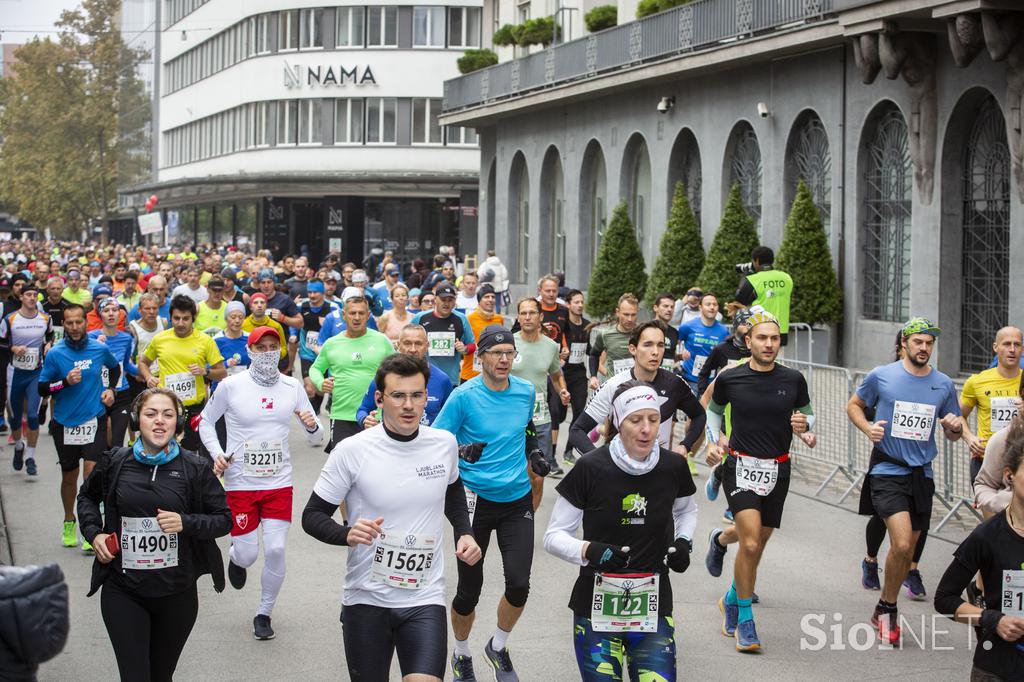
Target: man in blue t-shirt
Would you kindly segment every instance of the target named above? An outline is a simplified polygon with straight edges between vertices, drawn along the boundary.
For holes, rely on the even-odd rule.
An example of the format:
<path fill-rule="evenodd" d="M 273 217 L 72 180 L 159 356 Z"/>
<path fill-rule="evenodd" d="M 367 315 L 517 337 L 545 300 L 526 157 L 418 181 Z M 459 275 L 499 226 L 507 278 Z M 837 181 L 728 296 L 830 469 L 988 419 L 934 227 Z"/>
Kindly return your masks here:
<path fill-rule="evenodd" d="M 887 557 L 881 596 L 872 617 L 872 624 L 879 628 L 880 638 L 892 646 L 899 642 L 900 632 L 896 601 L 911 564 L 913 550 L 922 532 L 929 528 L 935 486 L 931 464 L 938 452 L 934 436 L 936 423 L 940 424 L 947 439 L 954 441 L 961 437 L 964 425 L 955 386 L 949 377 L 928 365 L 941 330 L 925 318 L 917 317 L 906 322 L 901 332 L 902 359 L 871 371 L 848 402 L 847 413 L 852 423 L 869 438 L 873 446 L 868 474 L 862 487 L 860 514 L 876 514 L 884 520 L 890 537 L 890 550 Z M 874 421 L 868 421 L 867 409 L 874 410 Z"/>
<path fill-rule="evenodd" d="M 78 484 L 79 460 L 85 460 L 83 480 L 88 477 L 107 445 L 106 419 L 100 419 L 114 400 L 121 373 L 118 362 L 108 347 L 86 334 L 86 312 L 79 304 L 72 304 L 65 309 L 63 318 L 65 337 L 46 354 L 38 381 L 38 391 L 43 398 L 53 396 L 53 413 L 49 426 L 62 472 L 61 495 L 64 511 L 63 545 L 69 548 L 78 544 L 74 508 Z M 91 551 L 91 547 L 83 538 L 82 551 Z M 105 385 L 103 381 L 103 367 L 108 370 Z"/>
<path fill-rule="evenodd" d="M 158 316 L 164 320 L 165 325 L 169 325 L 170 313 L 170 301 L 168 296 L 169 286 L 167 281 L 162 275 L 154 275 L 149 281 L 146 287 L 146 293 L 150 293 L 154 295 L 159 299 L 160 303 L 158 311 Z M 126 319 L 126 324 L 132 321 L 140 319 L 140 313 L 138 303 L 128 313 Z"/>
<path fill-rule="evenodd" d="M 446 373 L 454 385 L 458 384 L 463 355 L 474 352 L 474 336 L 472 328 L 466 316 L 454 310 L 457 296 L 454 286 L 445 282 L 435 289 L 435 310 L 422 312 L 413 317 L 413 323 L 424 325 L 428 335 L 428 355 L 430 363 L 439 367 Z"/>
<path fill-rule="evenodd" d="M 683 359 L 682 370 L 683 376 L 690 386 L 695 395 L 700 395 L 697 391 L 697 381 L 704 364 L 714 347 L 728 336 L 730 330 L 718 320 L 719 308 L 718 298 L 713 294 L 707 293 L 702 295 L 699 306 L 701 316 L 691 319 L 678 327 L 678 341 L 683 347 L 681 354 Z"/>
<path fill-rule="evenodd" d="M 511 664 L 506 647 L 507 639 L 523 611 L 528 595 L 534 543 L 534 514 L 527 453 L 532 474 L 543 477 L 548 474 L 548 463 L 538 445 L 531 421 L 537 392 L 531 382 L 509 375 L 516 353 L 514 335 L 502 326 L 491 325 L 482 330 L 476 350 L 481 366 L 481 374 L 467 381 L 453 391 L 432 426 L 452 432 L 460 445 L 460 473 L 469 499 L 473 533 L 485 553 L 493 530 L 503 559 L 505 591 L 498 605 L 497 630 L 484 649 L 491 665 L 511 671 Z M 471 566 L 458 561 L 458 586 L 450 613 L 456 642 L 451 664 L 456 679 L 468 678 L 473 665 L 468 643 L 483 582 L 483 565 L 483 561 Z"/>
<path fill-rule="evenodd" d="M 421 423 L 430 426 L 434 421 L 453 390 L 453 385 L 445 373 L 434 365 L 430 365 L 430 376 L 427 386 L 427 402 Z M 427 332 L 422 326 L 410 324 L 403 328 L 399 336 L 396 350 L 400 353 L 424 359 L 427 351 Z M 366 428 L 371 428 L 380 423 L 376 393 L 376 382 L 372 380 L 356 415 L 356 421 Z"/>

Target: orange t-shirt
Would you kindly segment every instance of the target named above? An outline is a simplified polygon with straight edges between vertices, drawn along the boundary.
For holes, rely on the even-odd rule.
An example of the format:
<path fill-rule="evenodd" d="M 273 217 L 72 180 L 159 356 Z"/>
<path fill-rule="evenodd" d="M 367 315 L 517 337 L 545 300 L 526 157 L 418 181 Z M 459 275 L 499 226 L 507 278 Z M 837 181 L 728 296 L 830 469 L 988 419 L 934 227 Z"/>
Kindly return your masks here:
<path fill-rule="evenodd" d="M 504 320 L 502 315 L 495 313 L 489 318 L 484 318 L 478 307 L 466 316 L 470 324 L 475 339 L 479 339 L 482 332 L 487 326 L 493 324 L 504 325 Z M 460 380 L 465 381 L 478 375 L 480 372 L 474 369 L 474 363 L 475 353 L 467 353 L 463 359 L 460 374 Z"/>

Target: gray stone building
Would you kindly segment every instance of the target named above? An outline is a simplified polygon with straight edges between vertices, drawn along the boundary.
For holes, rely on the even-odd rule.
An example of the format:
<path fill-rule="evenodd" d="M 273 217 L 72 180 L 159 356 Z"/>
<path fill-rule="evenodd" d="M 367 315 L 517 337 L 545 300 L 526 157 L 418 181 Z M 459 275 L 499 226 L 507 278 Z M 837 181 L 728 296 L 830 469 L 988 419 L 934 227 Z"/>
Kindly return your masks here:
<path fill-rule="evenodd" d="M 564 269 L 569 282 L 586 284 L 606 220 L 617 201 L 627 200 L 649 268 L 654 263 L 676 180 L 684 180 L 709 247 L 731 184 L 737 183 L 766 245 L 777 248 L 798 180 L 806 180 L 822 213 L 845 297 L 844 323 L 832 334 L 831 359 L 863 368 L 889 359 L 898 324 L 912 315 L 932 316 L 945 329 L 938 355 L 939 367 L 955 374 L 989 365 L 993 332 L 1007 323 L 1024 324 L 1024 297 L 1010 294 L 1024 286 L 1024 180 L 1021 109 L 1024 86 L 1024 3 L 1014 0 L 699 0 L 686 5 L 447 82 L 442 124 L 476 127 L 481 146 L 479 249 L 495 248 L 524 292 L 546 271 Z"/>

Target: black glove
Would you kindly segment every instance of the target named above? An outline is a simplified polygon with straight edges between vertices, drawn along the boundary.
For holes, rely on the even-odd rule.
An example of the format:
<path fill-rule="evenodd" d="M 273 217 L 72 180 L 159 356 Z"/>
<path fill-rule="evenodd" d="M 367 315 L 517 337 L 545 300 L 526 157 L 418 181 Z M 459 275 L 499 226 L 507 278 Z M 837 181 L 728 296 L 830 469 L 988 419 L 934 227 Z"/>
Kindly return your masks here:
<path fill-rule="evenodd" d="M 546 477 L 550 472 L 550 466 L 543 453 L 541 450 L 533 450 L 529 455 L 529 460 L 531 468 L 534 474 L 541 477 Z"/>
<path fill-rule="evenodd" d="M 459 458 L 464 461 L 471 464 L 476 463 L 479 459 L 483 450 L 487 444 L 482 442 L 474 442 L 458 446 L 459 454 Z"/>
<path fill-rule="evenodd" d="M 692 550 L 692 542 L 684 537 L 678 537 L 670 546 L 665 557 L 665 565 L 674 572 L 682 573 L 686 571 L 690 564 L 690 554 Z"/>
<path fill-rule="evenodd" d="M 590 541 L 585 555 L 590 566 L 596 569 L 613 571 L 625 568 L 629 563 L 628 547 L 618 547 L 604 543 Z"/>

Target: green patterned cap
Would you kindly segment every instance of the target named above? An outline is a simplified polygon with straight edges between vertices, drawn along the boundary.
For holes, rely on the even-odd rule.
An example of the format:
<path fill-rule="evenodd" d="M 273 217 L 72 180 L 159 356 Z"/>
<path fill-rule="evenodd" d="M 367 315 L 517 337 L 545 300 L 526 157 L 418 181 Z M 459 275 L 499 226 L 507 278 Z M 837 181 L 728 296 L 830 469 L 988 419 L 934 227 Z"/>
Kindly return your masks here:
<path fill-rule="evenodd" d="M 905 338 L 915 334 L 929 334 L 937 338 L 941 334 L 941 329 L 932 323 L 928 318 L 922 317 L 914 317 L 906 322 L 902 329 L 902 337 Z"/>

